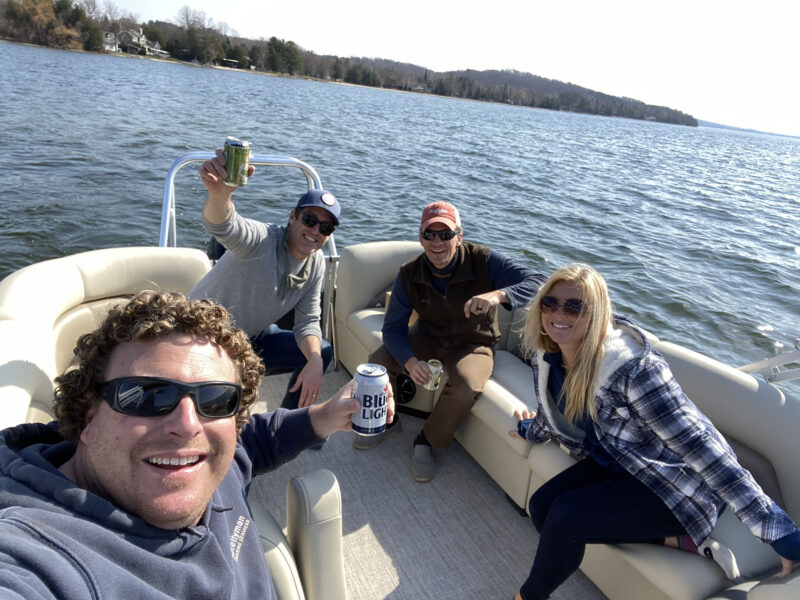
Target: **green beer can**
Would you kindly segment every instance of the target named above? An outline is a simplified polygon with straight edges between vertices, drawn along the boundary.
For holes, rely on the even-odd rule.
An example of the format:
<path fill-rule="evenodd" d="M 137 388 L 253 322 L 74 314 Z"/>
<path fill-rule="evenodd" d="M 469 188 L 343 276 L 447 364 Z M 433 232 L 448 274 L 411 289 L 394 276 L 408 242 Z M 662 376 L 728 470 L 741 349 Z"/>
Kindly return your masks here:
<path fill-rule="evenodd" d="M 241 186 L 246 185 L 248 180 L 249 160 L 251 144 L 247 141 L 241 140 L 235 137 L 227 137 L 224 147 L 226 159 L 226 174 L 225 183 L 235 186 Z"/>

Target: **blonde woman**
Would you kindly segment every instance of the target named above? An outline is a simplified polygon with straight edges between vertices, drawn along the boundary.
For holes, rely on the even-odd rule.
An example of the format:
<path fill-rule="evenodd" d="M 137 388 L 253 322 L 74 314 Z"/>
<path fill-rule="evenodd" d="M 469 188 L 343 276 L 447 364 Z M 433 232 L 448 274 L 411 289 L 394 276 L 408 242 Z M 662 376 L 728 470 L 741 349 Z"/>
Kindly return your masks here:
<path fill-rule="evenodd" d="M 722 509 L 728 505 L 754 534 L 771 545 L 782 558 L 782 575 L 791 572 L 793 560 L 800 560 L 800 532 L 787 514 L 762 492 L 748 471 L 741 467 L 726 440 L 681 390 L 665 360 L 653 349 L 642 331 L 626 318 L 614 314 L 604 279 L 589 266 L 574 264 L 560 269 L 545 282 L 532 302 L 525 329 L 524 346 L 531 360 L 539 412 L 517 411 L 518 429 L 508 433 L 538 443 L 553 438 L 582 460 L 548 481 L 533 494 L 528 508 L 540 538 L 531 572 L 514 600 L 545 599 L 580 566 L 586 543 L 650 542 L 710 553 L 732 579 L 738 575 L 735 559 L 728 549 L 714 542 L 710 534 Z"/>

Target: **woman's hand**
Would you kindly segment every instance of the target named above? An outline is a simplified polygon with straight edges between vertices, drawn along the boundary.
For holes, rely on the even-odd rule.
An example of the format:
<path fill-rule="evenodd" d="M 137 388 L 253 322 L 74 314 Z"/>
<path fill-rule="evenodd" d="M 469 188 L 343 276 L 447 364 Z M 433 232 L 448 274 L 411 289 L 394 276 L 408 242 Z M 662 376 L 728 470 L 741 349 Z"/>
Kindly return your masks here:
<path fill-rule="evenodd" d="M 784 577 L 792 573 L 793 571 L 799 563 L 795 563 L 791 560 L 780 556 L 781 564 L 781 571 L 776 575 L 779 577 Z"/>
<path fill-rule="evenodd" d="M 514 438 L 521 439 L 525 439 L 519 432 L 519 423 L 522 421 L 529 421 L 535 418 L 536 414 L 535 412 L 528 409 L 520 410 L 516 408 L 514 415 L 517 421 L 518 425 L 517 429 L 508 431 L 509 436 Z"/>
<path fill-rule="evenodd" d="M 781 559 L 781 570 L 778 574 L 779 577 L 784 577 L 792 572 L 796 566 L 795 562 L 800 558 L 800 530 L 796 530 L 791 533 L 770 543 L 771 546 Z"/>

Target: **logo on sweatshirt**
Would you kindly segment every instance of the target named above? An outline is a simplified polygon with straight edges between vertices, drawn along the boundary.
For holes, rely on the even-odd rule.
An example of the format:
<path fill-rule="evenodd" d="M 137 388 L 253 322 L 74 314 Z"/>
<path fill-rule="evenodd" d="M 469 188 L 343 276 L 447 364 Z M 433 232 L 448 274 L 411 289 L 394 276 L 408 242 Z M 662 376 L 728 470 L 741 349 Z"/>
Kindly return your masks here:
<path fill-rule="evenodd" d="M 230 539 L 230 547 L 233 559 L 238 562 L 239 555 L 244 542 L 245 536 L 250 524 L 250 520 L 241 515 L 238 520 Z"/>

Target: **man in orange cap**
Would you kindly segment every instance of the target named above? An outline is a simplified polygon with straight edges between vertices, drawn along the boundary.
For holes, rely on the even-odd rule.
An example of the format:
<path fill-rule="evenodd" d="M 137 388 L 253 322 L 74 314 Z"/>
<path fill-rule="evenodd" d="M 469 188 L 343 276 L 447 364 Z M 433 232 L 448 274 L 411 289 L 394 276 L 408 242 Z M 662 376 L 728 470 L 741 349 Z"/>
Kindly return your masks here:
<path fill-rule="evenodd" d="M 544 277 L 485 246 L 464 241 L 460 215 L 456 207 L 445 201 L 430 203 L 422 213 L 419 237 L 424 253 L 402 266 L 394 284 L 382 330 L 384 344 L 369 357 L 369 362 L 385 365 L 394 381 L 404 372 L 417 385 L 425 385 L 432 375 L 426 360 L 435 358 L 441 361 L 447 374 L 445 388 L 412 447 L 411 470 L 414 479 L 421 482 L 429 481 L 436 474 L 432 447 L 446 447 L 452 442 L 456 429 L 472 408 L 493 368 L 493 347 L 500 337 L 497 315 L 498 304 L 514 309 L 525 306 L 535 294 Z M 401 430 L 398 418 L 378 436 L 357 436 L 353 445 L 359 449 L 369 449 Z M 419 314 L 419 320 L 409 329 L 408 322 L 413 310 Z"/>

